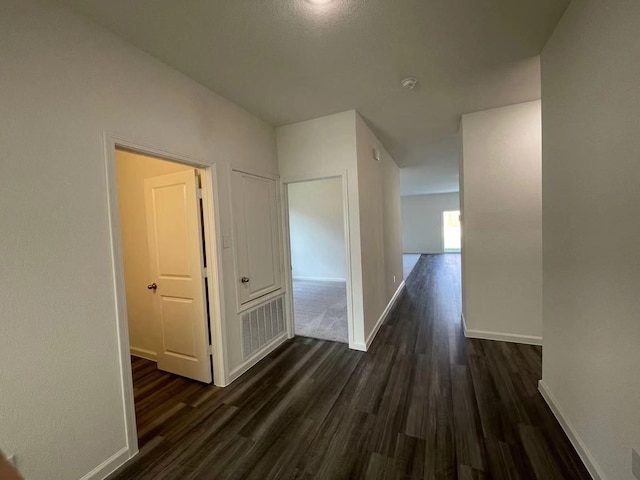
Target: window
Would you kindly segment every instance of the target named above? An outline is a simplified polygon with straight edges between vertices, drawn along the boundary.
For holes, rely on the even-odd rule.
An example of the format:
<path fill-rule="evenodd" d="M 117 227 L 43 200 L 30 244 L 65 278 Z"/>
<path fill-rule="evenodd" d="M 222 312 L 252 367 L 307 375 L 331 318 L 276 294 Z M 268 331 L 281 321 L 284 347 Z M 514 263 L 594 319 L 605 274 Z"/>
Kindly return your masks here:
<path fill-rule="evenodd" d="M 443 228 L 444 248 L 444 252 L 460 252 L 461 248 L 461 236 L 460 215 L 460 211 L 443 211 Z"/>

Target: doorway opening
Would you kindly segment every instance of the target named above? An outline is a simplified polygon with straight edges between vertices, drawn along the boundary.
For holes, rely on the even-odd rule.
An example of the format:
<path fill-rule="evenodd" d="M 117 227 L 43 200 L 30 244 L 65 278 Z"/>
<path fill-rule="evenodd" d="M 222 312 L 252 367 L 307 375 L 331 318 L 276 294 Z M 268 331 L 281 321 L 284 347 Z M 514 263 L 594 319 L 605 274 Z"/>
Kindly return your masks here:
<path fill-rule="evenodd" d="M 211 168 L 125 146 L 108 136 L 107 166 L 118 315 L 118 334 L 120 343 L 127 439 L 130 455 L 152 438 L 157 427 L 186 405 L 185 399 L 199 390 L 211 388 L 214 368 L 211 354 L 223 350 L 218 333 L 220 325 L 215 238 L 213 215 L 213 175 Z M 225 366 L 216 364 L 216 373 Z"/>
<path fill-rule="evenodd" d="M 455 211 L 443 211 L 443 237 L 444 253 L 459 253 L 461 250 L 461 235 L 460 214 L 460 210 Z"/>
<path fill-rule="evenodd" d="M 350 343 L 350 300 L 349 269 L 346 228 L 347 228 L 343 187 L 343 177 L 331 177 L 294 182 L 286 184 L 290 263 L 291 271 L 291 290 L 293 298 L 293 326 L 295 335 L 346 343 Z"/>

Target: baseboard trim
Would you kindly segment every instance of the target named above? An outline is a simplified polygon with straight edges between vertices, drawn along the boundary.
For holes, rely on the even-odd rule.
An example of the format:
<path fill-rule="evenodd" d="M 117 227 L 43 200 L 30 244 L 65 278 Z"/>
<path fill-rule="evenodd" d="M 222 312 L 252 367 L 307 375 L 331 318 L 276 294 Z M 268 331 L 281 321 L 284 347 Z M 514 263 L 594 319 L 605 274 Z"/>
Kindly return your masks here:
<path fill-rule="evenodd" d="M 468 329 L 464 315 L 463 313 L 461 316 L 462 319 L 463 329 L 465 337 L 469 338 L 517 343 L 531 345 L 543 346 L 543 337 L 514 334 L 499 332 L 494 332 Z"/>
<path fill-rule="evenodd" d="M 228 376 L 228 382 L 224 385 L 219 385 L 223 387 L 228 386 L 273 351 L 288 340 L 289 340 L 288 332 L 285 331 L 264 347 L 258 351 L 247 360 L 231 371 Z"/>
<path fill-rule="evenodd" d="M 367 351 L 371 345 L 383 323 L 395 304 L 400 294 L 405 286 L 405 281 L 402 281 L 380 316 L 376 324 L 366 340 L 364 344 L 356 343 L 350 348 L 362 351 Z"/>
<path fill-rule="evenodd" d="M 556 418 L 590 474 L 594 480 L 606 480 L 605 476 L 572 424 L 559 405 L 557 400 L 542 379 L 538 384 L 538 390 Z"/>
<path fill-rule="evenodd" d="M 155 362 L 157 362 L 157 356 L 156 352 L 155 352 L 145 349 L 134 347 L 130 347 L 130 351 L 131 355 L 145 359 Z"/>
<path fill-rule="evenodd" d="M 130 452 L 128 447 L 123 447 L 123 448 L 85 475 L 79 480 L 102 480 L 122 466 L 138 452 Z"/>
<path fill-rule="evenodd" d="M 292 276 L 292 280 L 314 281 L 335 282 L 339 282 L 346 283 L 346 278 L 319 277 L 297 276 Z"/>

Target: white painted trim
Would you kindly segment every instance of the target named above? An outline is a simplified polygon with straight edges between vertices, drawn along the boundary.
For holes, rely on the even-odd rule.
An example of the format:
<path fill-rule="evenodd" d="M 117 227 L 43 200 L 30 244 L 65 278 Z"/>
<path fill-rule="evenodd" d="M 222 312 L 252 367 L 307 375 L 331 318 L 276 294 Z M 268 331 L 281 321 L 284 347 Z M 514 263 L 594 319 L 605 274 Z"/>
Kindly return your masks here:
<path fill-rule="evenodd" d="M 258 177 L 261 177 L 266 179 L 273 180 L 277 182 L 280 178 L 278 174 L 274 174 L 271 172 L 264 170 L 257 169 L 248 165 L 244 166 L 236 161 L 230 168 L 232 172 L 237 172 L 244 173 Z"/>
<path fill-rule="evenodd" d="M 124 264 L 122 248 L 122 236 L 120 230 L 120 222 L 116 170 L 116 147 L 119 142 L 116 136 L 104 132 L 105 148 L 105 165 L 107 188 L 107 206 L 109 218 L 109 227 L 113 277 L 114 297 L 116 312 L 116 330 L 118 342 L 122 398 L 124 414 L 124 425 L 126 436 L 126 445 L 128 458 L 132 457 L 138 450 L 138 445 L 131 362 L 124 274 Z"/>
<path fill-rule="evenodd" d="M 366 343 L 362 344 L 357 344 L 357 347 L 355 349 L 362 351 L 367 351 L 371 345 L 374 339 L 382 325 L 393 308 L 397 300 L 405 286 L 405 281 L 402 281 L 395 292 L 382 313 L 373 329 L 367 338 Z"/>
<path fill-rule="evenodd" d="M 205 239 L 205 252 L 208 263 L 208 295 L 210 322 L 210 331 L 212 335 L 212 357 L 214 380 L 214 384 L 218 386 L 226 385 L 228 381 L 228 369 L 227 340 L 225 324 L 223 320 L 224 302 L 224 293 L 221 278 L 222 252 L 222 230 L 220 222 L 218 175 L 217 166 L 215 163 L 208 168 L 203 168 L 201 179 L 203 190 L 203 211 Z"/>
<path fill-rule="evenodd" d="M 281 194 L 281 201 L 280 205 L 281 209 L 281 231 L 283 240 L 282 244 L 283 250 L 283 276 L 285 292 L 285 309 L 286 317 L 285 317 L 287 336 L 289 340 L 295 336 L 294 321 L 293 292 L 293 285 L 291 261 L 290 241 L 289 220 L 289 215 L 288 189 L 287 184 L 281 180 L 280 190 Z"/>
<path fill-rule="evenodd" d="M 138 453 L 137 450 L 130 455 L 129 448 L 125 446 L 109 458 L 81 478 L 80 480 L 102 480 L 114 472 L 123 465 L 135 455 Z"/>
<path fill-rule="evenodd" d="M 219 215 L 217 210 L 216 165 L 192 159 L 185 155 L 173 153 L 108 132 L 104 132 L 105 166 L 107 194 L 106 199 L 109 222 L 109 226 L 115 307 L 116 311 L 116 329 L 118 341 L 123 409 L 127 446 L 127 459 L 132 458 L 138 451 L 138 445 L 133 388 L 125 288 L 121 233 L 116 170 L 116 151 L 118 147 L 143 154 L 199 168 L 204 172 L 202 181 L 204 214 L 205 218 L 204 231 L 207 250 L 209 281 L 210 328 L 214 337 L 213 354 L 214 381 L 216 385 L 223 385 L 228 383 L 226 355 L 226 342 L 220 307 L 222 296 L 218 267 L 221 253 L 216 247 L 219 231 Z"/>
<path fill-rule="evenodd" d="M 346 277 L 347 299 L 348 338 L 349 348 L 361 351 L 361 345 L 354 342 L 354 319 L 352 270 L 351 235 L 349 204 L 348 171 L 343 169 L 338 171 L 317 172 L 312 174 L 281 178 L 282 216 L 283 220 L 282 231 L 284 240 L 283 244 L 285 251 L 284 265 L 287 305 L 287 329 L 290 339 L 295 335 L 294 331 L 293 298 L 292 294 L 293 286 L 291 263 L 290 235 L 289 228 L 288 184 L 335 178 L 340 178 L 342 182 L 343 208 L 343 224 L 346 268 Z"/>
<path fill-rule="evenodd" d="M 322 277 L 300 276 L 293 276 L 292 279 L 295 280 L 309 281 L 330 282 L 339 282 L 346 283 L 346 278 L 336 278 Z"/>
<path fill-rule="evenodd" d="M 149 360 L 157 363 L 157 353 L 153 351 L 141 348 L 130 346 L 130 355 L 134 356 Z"/>
<path fill-rule="evenodd" d="M 469 338 L 517 343 L 522 344 L 542 346 L 543 344 L 543 337 L 514 334 L 499 332 L 494 332 L 468 329 L 464 315 L 464 314 L 461 315 L 465 337 Z"/>
<path fill-rule="evenodd" d="M 239 315 L 244 312 L 255 308 L 274 299 L 284 295 L 284 289 L 282 286 L 276 290 L 272 291 L 261 296 L 253 299 L 243 304 L 241 304 L 237 311 Z"/>
<path fill-rule="evenodd" d="M 403 255 L 439 255 L 444 253 L 443 251 L 433 252 L 414 252 L 406 251 L 408 252 L 403 252 Z"/>
<path fill-rule="evenodd" d="M 252 356 L 229 373 L 229 382 L 227 385 L 231 383 L 237 379 L 265 357 L 284 343 L 289 339 L 287 332 L 283 332 L 282 334 L 275 338 L 270 342 L 259 350 L 255 352 Z"/>
<path fill-rule="evenodd" d="M 319 180 L 328 179 L 346 176 L 348 170 L 336 170 L 332 171 L 320 171 L 313 173 L 299 175 L 295 175 L 282 178 L 282 183 L 286 184 L 295 183 L 299 183 Z"/>
<path fill-rule="evenodd" d="M 555 416 L 567 436 L 587 469 L 594 480 L 606 480 L 606 477 L 585 444 L 568 418 L 560 406 L 557 400 L 542 379 L 538 384 L 538 390 Z"/>

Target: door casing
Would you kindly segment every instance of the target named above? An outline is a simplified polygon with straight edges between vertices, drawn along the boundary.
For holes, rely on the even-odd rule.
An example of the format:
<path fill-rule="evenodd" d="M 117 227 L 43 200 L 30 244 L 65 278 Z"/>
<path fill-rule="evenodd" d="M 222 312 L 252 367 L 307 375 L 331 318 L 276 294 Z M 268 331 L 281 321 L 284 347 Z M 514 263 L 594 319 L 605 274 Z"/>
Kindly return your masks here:
<path fill-rule="evenodd" d="M 211 331 L 212 343 L 214 385 L 224 386 L 228 384 L 225 331 L 222 320 L 223 302 L 219 272 L 219 267 L 222 263 L 219 235 L 220 230 L 217 191 L 217 179 L 216 164 L 207 164 L 184 155 L 174 153 L 111 133 L 105 132 L 104 137 L 107 202 L 109 217 L 112 268 L 113 273 L 117 336 L 119 349 L 119 358 L 123 397 L 124 422 L 129 459 L 138 453 L 138 445 L 129 340 L 122 245 L 116 171 L 116 150 L 121 149 L 198 168 L 202 171 L 202 190 L 205 248 L 208 263 L 207 270 L 208 278 L 209 326 Z"/>
<path fill-rule="evenodd" d="M 342 171 L 321 173 L 291 177 L 281 179 L 283 231 L 283 245 L 285 252 L 284 259 L 285 263 L 284 274 L 284 280 L 286 287 L 287 328 L 289 339 L 294 337 L 293 286 L 289 222 L 288 184 L 335 178 L 340 178 L 342 185 L 343 224 L 346 266 L 347 314 L 349 348 L 359 350 L 356 346 L 354 340 L 354 323 L 351 254 L 348 186 L 347 171 Z"/>

